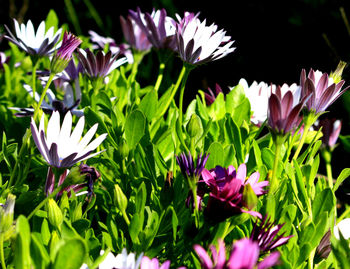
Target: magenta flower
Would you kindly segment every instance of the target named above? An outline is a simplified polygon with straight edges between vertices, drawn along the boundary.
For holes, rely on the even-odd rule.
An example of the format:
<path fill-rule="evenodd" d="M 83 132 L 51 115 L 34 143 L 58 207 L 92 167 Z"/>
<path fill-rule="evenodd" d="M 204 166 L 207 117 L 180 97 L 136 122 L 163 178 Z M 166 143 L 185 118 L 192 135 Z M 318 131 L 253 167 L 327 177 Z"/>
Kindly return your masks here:
<path fill-rule="evenodd" d="M 175 27 L 176 23 L 175 20 L 167 16 L 166 10 L 164 8 L 156 11 L 154 9 L 151 14 L 147 13 L 142 13 L 139 7 L 136 11 L 129 10 L 129 14 L 133 20 L 137 23 L 140 28 L 146 35 L 149 41 L 155 48 L 159 49 L 168 48 L 175 51 L 176 50 L 175 35 Z"/>
<path fill-rule="evenodd" d="M 284 237 L 284 233 L 277 235 L 284 225 L 285 224 L 280 224 L 276 225 L 272 222 L 270 222 L 268 216 L 267 218 L 266 214 L 262 220 L 255 223 L 251 234 L 250 239 L 258 243 L 261 252 L 264 253 L 269 252 L 269 251 L 287 243 L 288 241 L 293 235 Z"/>
<path fill-rule="evenodd" d="M 181 22 L 176 25 L 176 39 L 178 51 L 181 59 L 185 62 L 194 65 L 202 64 L 222 58 L 235 50 L 236 49 L 231 47 L 234 41 L 231 41 L 231 37 L 226 35 L 226 31 L 222 30 L 217 31 L 217 25 L 213 24 L 209 26 L 206 25 L 206 19 L 202 23 L 194 14 L 191 16 L 185 16 L 182 22 Z"/>
<path fill-rule="evenodd" d="M 195 245 L 194 249 L 200 259 L 202 268 L 207 269 L 252 269 L 256 268 L 261 269 L 271 268 L 273 266 L 277 265 L 279 262 L 280 252 L 274 252 L 259 262 L 259 254 L 260 250 L 258 244 L 247 238 L 242 239 L 237 241 L 233 244 L 229 259 L 226 261 L 226 251 L 225 246 L 222 240 L 219 240 L 219 250 L 217 251 L 215 246 L 211 245 L 210 248 L 212 254 L 213 260 L 209 256 L 204 248 L 199 245 Z"/>
<path fill-rule="evenodd" d="M 132 16 L 128 15 L 126 19 L 124 17 L 120 16 L 120 21 L 124 37 L 127 43 L 134 49 L 140 51 L 148 51 L 152 46 L 152 45 L 148 39 L 146 34 L 135 21 L 132 17 Z"/>
<path fill-rule="evenodd" d="M 307 97 L 305 96 L 301 101 L 297 103 L 294 99 L 293 94 L 290 90 L 286 92 L 283 97 L 281 95 L 280 86 L 277 86 L 276 93 L 275 95 L 273 92 L 269 98 L 268 105 L 268 124 L 272 131 L 281 134 L 286 134 L 294 130 L 298 126 L 301 121 L 300 113 L 304 105 L 305 101 Z"/>
<path fill-rule="evenodd" d="M 326 118 L 316 122 L 314 125 L 315 129 L 319 130 L 322 126 L 322 131 L 323 135 L 322 138 L 323 146 L 333 149 L 339 136 L 341 130 L 342 124 L 341 120 L 331 119 Z"/>
<path fill-rule="evenodd" d="M 309 111 L 313 111 L 317 114 L 324 111 L 346 91 L 349 87 L 345 89 L 341 90 L 341 89 L 345 82 L 344 80 L 341 80 L 337 83 L 334 82 L 332 77 L 329 77 L 327 73 L 323 73 L 317 70 L 316 72 L 311 68 L 307 77 L 306 76 L 306 72 L 303 68 L 300 77 L 301 93 L 302 97 L 305 96 L 311 96 L 306 103 L 306 106 Z"/>
<path fill-rule="evenodd" d="M 75 50 L 82 42 L 83 41 L 71 33 L 69 33 L 65 32 L 63 38 L 61 46 L 56 52 L 53 57 L 51 63 L 51 72 L 56 73 L 56 74 L 62 72 L 67 66 L 69 62 L 72 58 L 72 55 Z"/>
<path fill-rule="evenodd" d="M 243 213 L 247 213 L 253 216 L 261 218 L 261 214 L 254 211 L 243 209 L 248 204 L 243 195 L 245 188 L 249 185 L 256 196 L 261 196 L 267 192 L 263 189 L 268 185 L 268 181 L 264 181 L 258 182 L 260 175 L 258 172 L 253 173 L 247 180 L 246 177 L 246 164 L 241 164 L 237 170 L 232 166 L 230 166 L 226 169 L 222 167 L 218 166 L 214 169 L 210 170 L 204 169 L 202 173 L 203 181 L 209 186 L 210 190 L 209 198 L 205 213 L 209 220 L 216 222 L 222 221 L 229 217 Z"/>
<path fill-rule="evenodd" d="M 141 260 L 140 269 L 169 269 L 170 267 L 170 263 L 172 263 L 168 260 L 166 261 L 160 266 L 159 262 L 157 258 L 150 259 L 149 257 L 145 256 L 143 256 Z"/>

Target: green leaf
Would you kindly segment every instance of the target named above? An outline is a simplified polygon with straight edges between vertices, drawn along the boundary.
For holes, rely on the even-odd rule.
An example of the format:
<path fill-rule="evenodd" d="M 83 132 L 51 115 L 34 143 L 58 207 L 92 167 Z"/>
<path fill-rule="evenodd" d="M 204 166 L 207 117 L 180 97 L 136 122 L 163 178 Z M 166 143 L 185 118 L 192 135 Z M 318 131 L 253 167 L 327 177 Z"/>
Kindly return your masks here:
<path fill-rule="evenodd" d="M 309 243 L 304 244 L 301 248 L 300 247 L 299 255 L 296 265 L 297 266 L 301 265 L 303 263 L 307 260 L 312 249 Z"/>
<path fill-rule="evenodd" d="M 27 269 L 31 268 L 30 247 L 31 237 L 30 230 L 30 226 L 28 220 L 22 215 L 21 215 L 17 218 L 16 225 L 16 235 L 17 233 L 14 254 L 14 262 L 15 268 L 22 268 Z"/>
<path fill-rule="evenodd" d="M 45 31 L 47 31 L 52 27 L 54 27 L 54 31 L 55 33 L 58 29 L 58 21 L 59 21 L 57 16 L 54 10 L 51 9 L 49 12 L 45 21 Z"/>
<path fill-rule="evenodd" d="M 242 139 L 240 130 L 238 126 L 232 119 L 229 114 L 226 114 L 225 129 L 225 139 L 234 145 L 236 152 L 236 157 L 239 164 L 243 163 L 245 158 L 244 156 L 242 144 Z"/>
<path fill-rule="evenodd" d="M 334 210 L 335 204 L 335 198 L 334 194 L 330 188 L 326 188 L 321 192 L 316 194 L 315 198 L 312 204 L 312 209 L 313 221 L 316 222 L 323 212 L 328 212 L 329 216 L 332 210 Z"/>
<path fill-rule="evenodd" d="M 31 252 L 31 256 L 36 268 L 46 268 L 46 267 L 50 262 L 50 258 L 47 251 L 45 247 L 42 243 L 37 234 L 33 233 L 31 236 L 31 246 L 30 248 Z"/>
<path fill-rule="evenodd" d="M 57 252 L 55 259 L 53 263 L 53 268 L 56 269 L 63 269 L 61 268 L 70 269 L 76 269 L 80 268 L 84 261 L 84 259 L 87 254 L 87 247 L 85 243 L 82 239 L 78 238 L 72 238 L 74 239 L 65 240 L 63 244 L 62 244 Z"/>
<path fill-rule="evenodd" d="M 156 91 L 154 90 L 152 90 L 144 96 L 140 103 L 139 108 L 142 111 L 149 121 L 151 121 L 153 118 L 157 110 L 158 104 L 158 96 Z"/>
<path fill-rule="evenodd" d="M 130 224 L 128 228 L 130 237 L 133 243 L 135 244 L 139 244 L 139 241 L 138 236 L 143 226 L 143 222 L 141 222 L 140 215 L 137 213 L 135 213 L 132 218 L 130 222 Z"/>
<path fill-rule="evenodd" d="M 47 219 L 45 218 L 44 217 L 41 227 L 41 235 L 44 245 L 48 246 L 51 236 L 51 235 Z"/>
<path fill-rule="evenodd" d="M 340 174 L 336 180 L 336 182 L 334 186 L 333 187 L 333 192 L 336 192 L 339 187 L 345 179 L 347 179 L 350 175 L 350 168 L 346 168 L 342 170 Z"/>
<path fill-rule="evenodd" d="M 215 167 L 218 165 L 219 165 L 223 166 L 224 162 L 224 149 L 222 145 L 218 142 L 214 142 L 209 146 L 208 150 L 209 156 L 206 165 L 207 168 L 210 169 Z"/>
<path fill-rule="evenodd" d="M 144 114 L 139 110 L 134 110 L 127 118 L 125 124 L 125 137 L 128 144 L 130 148 L 134 148 L 144 135 L 145 134 L 145 130 L 146 120 Z"/>

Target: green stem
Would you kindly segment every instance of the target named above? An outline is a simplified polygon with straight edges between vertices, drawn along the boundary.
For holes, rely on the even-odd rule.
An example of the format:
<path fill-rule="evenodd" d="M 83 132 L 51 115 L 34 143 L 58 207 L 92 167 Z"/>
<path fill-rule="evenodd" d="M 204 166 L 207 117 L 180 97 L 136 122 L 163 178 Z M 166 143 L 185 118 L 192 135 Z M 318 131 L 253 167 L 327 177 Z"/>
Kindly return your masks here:
<path fill-rule="evenodd" d="M 32 78 L 32 85 L 33 99 L 35 103 L 36 86 L 36 73 L 38 62 L 38 61 L 33 65 Z M 34 108 L 36 109 L 36 105 Z"/>
<path fill-rule="evenodd" d="M 154 88 L 156 92 L 158 91 L 163 78 L 163 75 L 165 67 L 165 63 L 163 62 L 161 62 L 159 68 L 159 73 L 156 81 L 155 86 Z"/>
<path fill-rule="evenodd" d="M 2 233 L 0 236 L 0 257 L 1 261 L 2 269 L 6 269 L 6 265 L 4 255 L 3 243 L 4 241 L 4 236 Z"/>
<path fill-rule="evenodd" d="M 337 220 L 337 223 L 335 224 L 337 224 L 346 217 L 347 217 L 350 212 L 350 206 L 346 208 L 346 209 Z"/>
<path fill-rule="evenodd" d="M 124 209 L 122 212 L 122 215 L 125 221 L 128 226 L 130 225 L 130 221 Z"/>
<path fill-rule="evenodd" d="M 179 100 L 179 122 L 182 129 L 183 121 L 183 100 L 185 87 L 188 77 L 189 73 L 191 70 L 191 68 L 188 68 L 185 64 L 184 66 L 185 70 L 183 79 L 181 85 Z"/>
<path fill-rule="evenodd" d="M 195 224 L 198 229 L 199 227 L 199 214 L 197 204 L 198 203 L 197 196 L 197 188 L 196 184 L 194 184 L 191 182 L 189 182 L 192 192 L 194 201 L 194 208 L 195 220 Z"/>
<path fill-rule="evenodd" d="M 44 89 L 41 95 L 41 97 L 38 103 L 36 108 L 35 109 L 33 117 L 34 121 L 35 121 L 40 109 L 41 109 L 41 105 L 46 95 L 46 93 L 55 75 L 54 73 L 51 73 Z"/>
<path fill-rule="evenodd" d="M 27 218 L 28 220 L 32 218 L 38 210 L 42 208 L 46 203 L 49 199 L 54 197 L 63 189 L 63 185 L 61 185 L 57 187 L 54 191 L 38 204 L 36 208 L 29 214 Z"/>
<path fill-rule="evenodd" d="M 186 71 L 186 67 L 184 66 L 183 66 L 180 73 L 176 83 L 172 90 L 171 94 L 170 95 L 168 99 L 167 97 L 167 101 L 165 105 L 164 107 L 163 105 L 163 110 L 159 114 L 157 120 L 164 115 L 172 101 L 178 89 Z"/>
<path fill-rule="evenodd" d="M 315 252 L 316 249 L 315 249 L 311 251 L 309 255 L 308 263 L 308 267 L 309 269 L 313 269 L 314 268 L 313 263 Z"/>
<path fill-rule="evenodd" d="M 327 177 L 329 186 L 332 190 L 333 186 L 333 182 L 332 171 L 332 167 L 330 162 L 327 162 L 326 165 Z"/>
<path fill-rule="evenodd" d="M 292 159 L 295 160 L 297 159 L 304 144 L 308 133 L 310 128 L 314 122 L 315 122 L 319 115 L 316 115 L 312 112 L 304 118 L 304 127 L 302 136 L 297 148 Z"/>
<path fill-rule="evenodd" d="M 277 188 L 277 174 L 278 164 L 280 153 L 281 148 L 282 144 L 281 143 L 277 141 L 275 144 L 276 146 L 275 151 L 275 155 L 273 167 L 271 182 L 270 189 L 270 193 L 273 194 L 274 194 Z"/>

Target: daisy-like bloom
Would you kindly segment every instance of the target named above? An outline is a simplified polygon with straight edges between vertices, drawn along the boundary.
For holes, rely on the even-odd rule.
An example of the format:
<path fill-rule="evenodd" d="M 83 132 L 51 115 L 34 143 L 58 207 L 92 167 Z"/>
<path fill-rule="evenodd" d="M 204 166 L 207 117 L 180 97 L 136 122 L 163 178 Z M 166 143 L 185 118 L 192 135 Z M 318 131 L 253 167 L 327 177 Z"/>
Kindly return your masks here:
<path fill-rule="evenodd" d="M 115 268 L 130 269 L 139 269 L 143 255 L 142 252 L 135 260 L 136 256 L 133 252 L 128 254 L 126 249 L 124 248 L 122 251 L 122 253 L 115 256 L 111 253 L 109 253 L 105 259 L 99 265 L 99 269 L 111 269 Z M 101 256 L 103 253 L 103 251 L 101 251 Z"/>
<path fill-rule="evenodd" d="M 135 21 L 130 14 L 126 18 L 126 19 L 122 16 L 120 16 L 120 21 L 124 37 L 127 43 L 134 49 L 138 51 L 147 51 L 151 49 L 152 45 L 148 39 L 146 34 Z"/>
<path fill-rule="evenodd" d="M 45 21 L 41 22 L 35 34 L 34 26 L 30 20 L 29 20 L 26 25 L 22 23 L 21 26 L 14 18 L 14 23 L 16 36 L 12 33 L 6 25 L 5 26 L 9 36 L 5 35 L 5 39 L 6 38 L 17 46 L 31 55 L 40 57 L 47 56 L 52 54 L 59 39 L 62 31 L 62 29 L 58 29 L 55 33 L 54 31 L 54 27 L 52 27 L 46 31 L 45 28 Z"/>
<path fill-rule="evenodd" d="M 61 46 L 56 52 L 53 57 L 51 61 L 51 66 L 50 68 L 52 73 L 56 74 L 62 72 L 67 66 L 70 61 L 71 61 L 73 52 L 75 51 L 78 46 L 82 43 L 82 40 L 71 33 L 69 33 L 65 32 L 63 38 Z"/>
<path fill-rule="evenodd" d="M 348 240 L 350 237 L 350 218 L 346 218 L 342 220 L 336 225 L 335 226 L 333 232 L 335 237 L 338 239 L 340 238 L 340 234 L 339 236 L 340 232 L 344 238 L 344 239 Z"/>
<path fill-rule="evenodd" d="M 258 182 L 260 176 L 259 172 L 255 172 L 246 180 L 246 164 L 241 164 L 236 171 L 233 166 L 229 166 L 227 169 L 219 166 L 211 170 L 203 169 L 202 174 L 203 181 L 209 186 L 210 190 L 208 203 L 205 212 L 206 217 L 212 222 L 220 222 L 232 216 L 241 214 L 242 213 L 247 213 L 253 216 L 261 218 L 261 213 L 250 210 L 256 205 L 251 203 L 247 198 L 252 196 L 261 196 L 267 192 L 263 189 L 268 185 L 268 181 L 264 181 Z M 249 195 L 245 196 L 248 190 Z"/>
<path fill-rule="evenodd" d="M 263 81 L 259 83 L 255 81 L 249 86 L 247 81 L 243 78 L 238 82 L 243 88 L 246 96 L 249 100 L 251 106 L 251 110 L 253 113 L 251 118 L 251 122 L 259 127 L 267 118 L 268 104 L 268 100 L 272 93 L 276 93 L 277 88 L 281 92 L 280 96 L 283 97 L 285 93 L 289 91 L 293 94 L 293 100 L 295 105 L 299 101 L 301 88 L 295 83 L 289 85 L 285 83 L 280 87 L 276 87 L 275 83 L 269 85 Z"/>
<path fill-rule="evenodd" d="M 157 258 L 150 259 L 149 257 L 145 256 L 143 256 L 141 260 L 140 269 L 169 269 L 170 267 L 170 260 L 165 261 L 161 266 L 160 266 L 159 262 Z"/>
<path fill-rule="evenodd" d="M 124 57 L 116 60 L 119 54 L 112 55 L 111 51 L 105 54 L 103 51 L 99 50 L 95 56 L 89 49 L 84 50 L 80 49 L 78 51 L 78 58 L 83 67 L 85 72 L 92 81 L 104 79 L 108 74 L 123 64 L 128 60 Z"/>
<path fill-rule="evenodd" d="M 212 253 L 213 261 L 209 256 L 204 248 L 199 245 L 195 245 L 194 249 L 200 259 L 201 263 L 201 267 L 205 269 L 252 269 L 256 268 L 261 269 L 271 268 L 273 266 L 277 265 L 279 262 L 280 252 L 274 252 L 259 262 L 259 247 L 257 243 L 247 238 L 244 238 L 237 241 L 233 244 L 231 253 L 228 260 L 226 260 L 226 251 L 225 246 L 222 240 L 219 240 L 219 248 L 218 252 L 213 244 L 209 247 Z"/>
<path fill-rule="evenodd" d="M 323 135 L 322 138 L 322 142 L 323 146 L 328 148 L 332 150 L 335 146 L 341 130 L 342 124 L 343 123 L 339 120 L 325 118 L 315 122 L 314 126 L 316 130 L 319 130 L 322 126 L 322 131 Z"/>
<path fill-rule="evenodd" d="M 155 48 L 160 49 L 168 48 L 174 51 L 176 50 L 175 35 L 175 27 L 176 23 L 174 19 L 168 16 L 164 8 L 159 10 L 153 10 L 151 14 L 147 12 L 143 14 L 139 8 L 135 11 L 129 9 L 129 15 L 146 35 L 149 41 Z"/>
<path fill-rule="evenodd" d="M 89 33 L 91 42 L 94 43 L 92 47 L 93 50 L 97 50 L 101 49 L 103 50 L 108 43 L 109 50 L 114 54 L 119 52 L 119 50 L 114 39 L 109 37 L 104 37 L 91 30 L 89 30 L 88 33 Z"/>
<path fill-rule="evenodd" d="M 210 93 L 205 93 L 205 97 L 206 103 L 207 105 L 211 105 L 215 100 L 217 96 L 221 93 L 223 93 L 223 92 L 219 84 L 216 83 L 215 88 L 215 95 L 214 93 L 211 89 L 211 88 L 208 87 L 208 92 Z"/>
<path fill-rule="evenodd" d="M 297 102 L 293 95 L 292 91 L 287 91 L 283 97 L 279 85 L 276 89 L 276 94 L 272 93 L 268 100 L 268 124 L 271 129 L 273 133 L 282 134 L 287 134 L 292 131 L 298 126 L 301 121 L 300 113 L 308 97 L 309 96 L 305 96 L 300 102 L 297 98 Z"/>
<path fill-rule="evenodd" d="M 231 47 L 234 41 L 231 41 L 231 36 L 226 36 L 226 32 L 222 29 L 217 32 L 217 25 L 213 24 L 209 26 L 206 25 L 206 19 L 202 22 L 194 15 L 192 16 L 185 16 L 184 21 L 176 24 L 176 41 L 179 54 L 181 59 L 186 63 L 193 65 L 203 64 L 212 61 L 219 59 L 234 51 L 236 49 Z"/>
<path fill-rule="evenodd" d="M 268 252 L 282 245 L 286 244 L 293 235 L 284 237 L 284 233 L 277 235 L 284 225 L 285 224 L 280 224 L 276 225 L 272 222 L 270 222 L 266 214 L 261 221 L 257 221 L 254 225 L 253 229 L 251 233 L 250 239 L 258 243 L 261 252 L 264 253 Z"/>
<path fill-rule="evenodd" d="M 300 77 L 301 93 L 302 97 L 307 96 L 311 96 L 306 103 L 306 106 L 309 111 L 312 111 L 316 114 L 323 112 L 346 91 L 349 87 L 342 90 L 342 87 L 346 81 L 342 80 L 335 82 L 332 77 L 329 77 L 327 73 L 323 73 L 319 70 L 315 71 L 311 68 L 306 78 L 306 70 L 303 68 Z"/>
<path fill-rule="evenodd" d="M 95 156 L 102 151 L 92 154 L 91 154 L 103 141 L 106 138 L 107 134 L 105 133 L 99 136 L 90 143 L 89 143 L 97 130 L 98 124 L 96 124 L 87 132 L 83 138 L 81 138 L 84 128 L 85 119 L 84 116 L 80 118 L 72 133 L 71 134 L 72 124 L 72 115 L 69 111 L 66 114 L 63 121 L 62 126 L 60 126 L 60 113 L 57 111 L 53 111 L 52 115 L 48 122 L 46 130 L 44 124 L 45 120 L 44 113 L 40 121 L 39 128 L 38 130 L 33 117 L 31 121 L 31 129 L 34 141 L 41 154 L 50 166 L 58 168 L 67 168 L 71 167 L 76 163 Z"/>
<path fill-rule="evenodd" d="M 47 103 L 44 99 L 41 105 L 42 110 L 47 114 L 52 114 L 53 111 L 58 111 L 62 118 L 69 111 L 74 115 L 80 117 L 84 115 L 84 109 L 78 110 L 77 108 L 80 103 L 81 97 L 80 85 L 76 85 L 75 90 L 75 95 L 74 95 L 72 86 L 67 82 L 61 82 L 59 89 L 64 92 L 64 99 L 62 100 L 57 99 L 55 95 L 51 89 L 47 89 L 46 96 L 48 100 Z M 14 114 L 18 117 L 22 117 L 31 116 L 35 113 L 33 108 L 26 108 L 10 107 L 10 109 L 17 110 L 18 112 Z M 37 103 L 41 97 L 36 91 L 34 98 L 33 96 L 33 91 L 30 85 L 24 84 L 23 86 L 30 96 L 33 97 Z M 45 83 L 45 81 L 42 82 Z"/>

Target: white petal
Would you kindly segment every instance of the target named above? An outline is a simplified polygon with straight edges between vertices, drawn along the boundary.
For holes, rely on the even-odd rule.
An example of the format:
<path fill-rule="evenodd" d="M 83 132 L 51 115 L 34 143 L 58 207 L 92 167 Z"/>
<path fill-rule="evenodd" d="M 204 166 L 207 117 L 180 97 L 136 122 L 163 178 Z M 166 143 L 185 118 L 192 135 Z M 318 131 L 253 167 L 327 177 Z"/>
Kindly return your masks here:
<path fill-rule="evenodd" d="M 60 115 L 58 111 L 53 111 L 51 118 L 49 120 L 47 128 L 47 136 L 46 134 L 47 139 L 47 143 L 49 148 L 50 148 L 52 142 L 58 143 L 58 139 L 60 131 Z"/>

